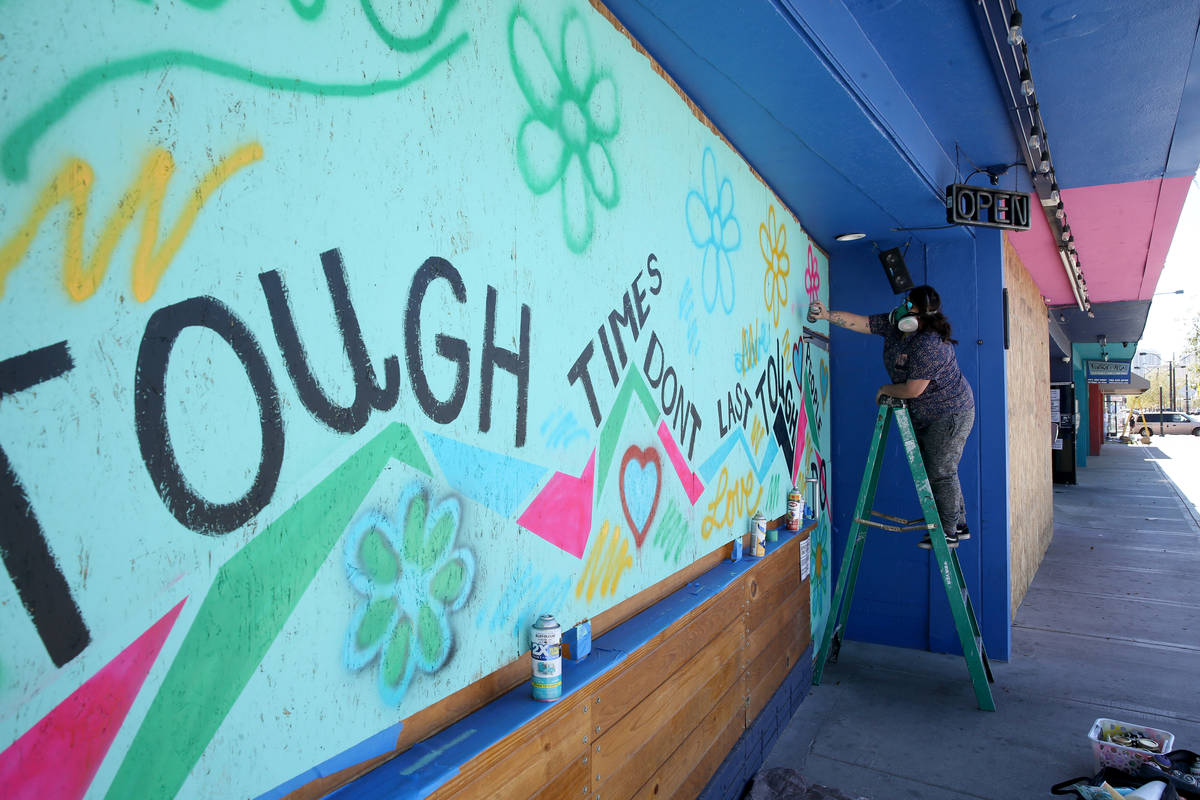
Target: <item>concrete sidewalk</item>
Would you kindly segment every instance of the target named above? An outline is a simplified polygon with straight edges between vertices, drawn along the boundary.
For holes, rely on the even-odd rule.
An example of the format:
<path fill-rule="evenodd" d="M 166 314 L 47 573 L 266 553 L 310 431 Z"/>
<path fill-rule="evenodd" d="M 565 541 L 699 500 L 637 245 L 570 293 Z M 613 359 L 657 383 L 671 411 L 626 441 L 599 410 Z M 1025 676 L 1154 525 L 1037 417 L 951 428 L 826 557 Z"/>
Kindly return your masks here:
<path fill-rule="evenodd" d="M 978 711 L 962 658 L 850 641 L 797 712 L 762 766 L 795 768 L 809 781 L 878 800 L 961 800 L 965 798 L 1009 800 L 1050 797 L 1048 787 L 1061 780 L 1095 772 L 1086 732 L 1099 716 L 1172 731 L 1177 747 L 1200 751 L 1200 529 L 1196 517 L 1200 488 L 1187 485 L 1200 474 L 1200 440 L 1193 437 L 1156 438 L 1151 446 L 1108 445 L 1080 471 L 1078 486 L 1055 486 L 1055 533 L 1045 558 L 1017 615 L 1013 632 L 1013 658 L 1007 663 L 994 661 L 996 713 Z"/>

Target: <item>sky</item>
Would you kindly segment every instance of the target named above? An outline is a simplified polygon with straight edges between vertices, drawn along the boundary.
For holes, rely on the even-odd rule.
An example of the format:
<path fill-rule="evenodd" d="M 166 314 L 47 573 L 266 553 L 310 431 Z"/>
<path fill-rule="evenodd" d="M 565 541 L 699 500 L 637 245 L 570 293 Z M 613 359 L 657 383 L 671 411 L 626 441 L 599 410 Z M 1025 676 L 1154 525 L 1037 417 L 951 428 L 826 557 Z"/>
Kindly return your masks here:
<path fill-rule="evenodd" d="M 1155 293 L 1172 292 L 1179 289 L 1185 290 L 1182 295 L 1158 294 L 1153 298 L 1143 336 L 1138 347 L 1139 351 L 1156 351 L 1165 359 L 1171 358 L 1172 353 L 1183 354 L 1191 322 L 1200 311 L 1200 176 L 1192 182 Z"/>

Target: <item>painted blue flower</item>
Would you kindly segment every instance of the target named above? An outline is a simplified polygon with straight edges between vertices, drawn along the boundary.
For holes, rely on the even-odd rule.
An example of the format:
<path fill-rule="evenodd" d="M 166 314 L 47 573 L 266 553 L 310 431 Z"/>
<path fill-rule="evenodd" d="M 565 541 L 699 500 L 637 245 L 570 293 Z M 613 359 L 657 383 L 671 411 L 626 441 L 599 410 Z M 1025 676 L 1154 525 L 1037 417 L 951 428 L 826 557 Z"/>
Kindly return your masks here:
<path fill-rule="evenodd" d="M 710 148 L 706 148 L 702 162 L 702 193 L 692 188 L 687 197 L 685 213 L 690 236 L 696 247 L 703 249 L 701 284 L 706 309 L 711 313 L 719 300 L 726 314 L 732 313 L 735 293 L 732 265 L 729 254 L 741 246 L 740 226 L 734 214 L 734 191 L 728 176 L 718 183 L 715 156 Z"/>
<path fill-rule="evenodd" d="M 350 526 L 345 541 L 345 561 L 349 583 L 360 596 L 347 633 L 343 656 L 348 670 L 359 671 L 378 659 L 380 695 L 390 705 L 399 705 L 417 670 L 433 674 L 445 664 L 454 646 L 449 616 L 463 607 L 471 591 L 475 569 L 474 555 L 465 548 L 453 548 L 462 515 L 458 499 L 447 497 L 431 510 L 425 488 L 415 480 L 400 493 L 395 520 L 379 510 L 364 513 Z"/>

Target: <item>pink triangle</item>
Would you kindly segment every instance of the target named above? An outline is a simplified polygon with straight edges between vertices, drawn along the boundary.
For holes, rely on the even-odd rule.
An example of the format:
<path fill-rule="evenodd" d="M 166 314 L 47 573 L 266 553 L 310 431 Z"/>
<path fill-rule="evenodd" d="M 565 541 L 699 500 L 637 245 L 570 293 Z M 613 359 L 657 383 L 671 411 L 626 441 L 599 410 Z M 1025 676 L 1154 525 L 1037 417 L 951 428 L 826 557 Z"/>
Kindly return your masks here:
<path fill-rule="evenodd" d="M 590 532 L 594 478 L 595 454 L 594 449 L 582 474 L 577 478 L 557 471 L 518 519 L 518 524 L 574 556 L 581 559 L 585 551 Z"/>
<path fill-rule="evenodd" d="M 687 469 L 687 465 L 665 421 L 661 421 L 657 430 L 659 437 L 693 507 L 704 492 L 704 487 L 696 474 Z"/>
<path fill-rule="evenodd" d="M 803 465 L 803 457 L 805 450 L 805 437 L 807 426 L 807 410 L 802 400 L 800 404 L 796 428 L 796 440 L 794 452 L 794 462 L 792 466 L 792 475 L 793 485 L 799 486 L 800 476 Z"/>
<path fill-rule="evenodd" d="M 0 783 L 8 800 L 75 800 L 83 797 L 103 760 L 185 602 L 185 598 L 136 640 L 0 754 Z"/>

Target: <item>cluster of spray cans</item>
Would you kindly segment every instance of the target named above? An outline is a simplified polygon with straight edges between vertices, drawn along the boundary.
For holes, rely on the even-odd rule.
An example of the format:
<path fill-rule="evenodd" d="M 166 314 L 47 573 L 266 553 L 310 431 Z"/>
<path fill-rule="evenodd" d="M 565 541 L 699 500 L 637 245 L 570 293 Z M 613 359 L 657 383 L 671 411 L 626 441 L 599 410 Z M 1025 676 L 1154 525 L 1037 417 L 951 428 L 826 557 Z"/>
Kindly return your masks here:
<path fill-rule="evenodd" d="M 531 630 L 532 697 L 536 700 L 551 702 L 560 698 L 562 694 L 562 659 L 561 655 L 562 637 L 562 628 L 552 614 L 542 614 L 534 623 Z"/>

